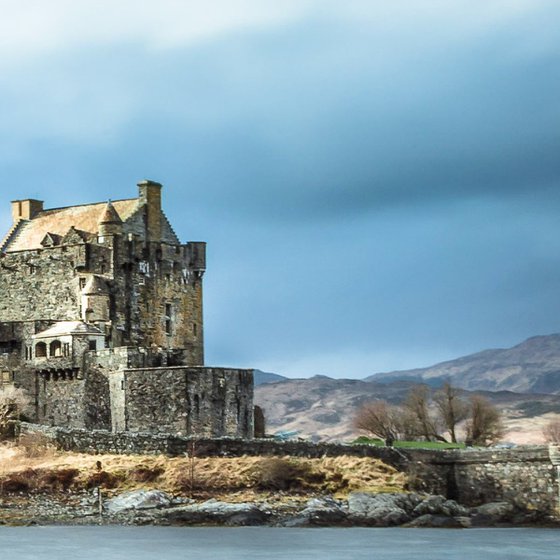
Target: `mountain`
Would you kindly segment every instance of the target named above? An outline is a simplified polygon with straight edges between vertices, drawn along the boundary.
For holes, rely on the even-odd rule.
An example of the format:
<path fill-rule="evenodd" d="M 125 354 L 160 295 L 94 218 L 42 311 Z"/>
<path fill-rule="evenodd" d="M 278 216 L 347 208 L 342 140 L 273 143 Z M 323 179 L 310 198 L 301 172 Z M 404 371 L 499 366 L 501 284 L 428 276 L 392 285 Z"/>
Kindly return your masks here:
<path fill-rule="evenodd" d="M 328 440 L 350 440 L 359 434 L 352 428 L 352 421 L 358 407 L 369 400 L 382 399 L 395 404 L 401 403 L 413 386 L 421 382 L 436 388 L 448 379 L 455 387 L 463 388 L 465 399 L 474 391 L 481 393 L 494 403 L 503 413 L 508 430 L 507 439 L 519 443 L 542 443 L 542 427 L 560 412 L 560 334 L 533 337 L 511 348 L 487 350 L 425 368 L 376 374 L 363 380 L 335 379 L 323 376 L 316 376 L 309 379 L 286 379 L 271 373 L 273 382 L 262 382 L 255 387 L 255 403 L 264 409 L 268 433 L 279 431 L 295 431 L 303 437 Z"/>
<path fill-rule="evenodd" d="M 505 349 L 491 349 L 434 365 L 426 368 L 375 374 L 366 378 L 366 381 L 387 382 L 398 380 L 406 380 L 426 383 L 435 387 L 448 380 L 455 386 L 470 390 L 500 391 L 505 390 L 523 393 L 560 393 L 560 333 L 543 336 L 535 336 L 511 348 Z"/>
<path fill-rule="evenodd" d="M 361 404 L 377 399 L 382 399 L 394 404 L 400 404 L 417 383 L 410 381 L 397 381 L 381 383 L 373 381 L 342 379 L 333 379 L 323 376 L 318 376 L 308 379 L 288 379 L 275 383 L 262 384 L 255 387 L 255 404 L 263 408 L 266 420 L 267 433 L 272 434 L 279 431 L 296 432 L 298 436 L 318 440 L 337 441 L 350 441 L 360 434 L 352 426 L 353 417 Z M 560 413 L 560 395 L 550 394 L 521 394 L 508 391 L 477 391 L 495 404 L 503 413 L 508 431 L 505 439 L 518 443 L 542 443 L 542 429 L 548 420 Z M 463 397 L 467 398 L 473 393 L 465 390 Z"/>
<path fill-rule="evenodd" d="M 270 383 L 274 383 L 288 379 L 281 375 L 273 373 L 260 371 L 262 370 L 254 369 L 254 385 L 257 386 L 263 384 Z"/>

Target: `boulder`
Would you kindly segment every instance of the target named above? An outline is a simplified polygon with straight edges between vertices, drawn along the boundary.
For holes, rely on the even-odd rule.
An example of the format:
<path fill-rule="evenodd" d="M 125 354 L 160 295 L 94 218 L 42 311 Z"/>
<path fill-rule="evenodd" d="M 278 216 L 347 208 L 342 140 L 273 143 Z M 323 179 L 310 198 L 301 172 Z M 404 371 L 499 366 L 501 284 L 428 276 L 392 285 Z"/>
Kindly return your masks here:
<path fill-rule="evenodd" d="M 105 509 L 111 513 L 118 513 L 131 510 L 141 510 L 157 508 L 168 507 L 172 504 L 173 498 L 168 494 L 159 490 L 137 490 L 125 493 L 117 496 L 106 501 L 104 505 Z"/>
<path fill-rule="evenodd" d="M 427 514 L 438 515 L 442 515 L 450 517 L 467 517 L 470 511 L 453 500 L 447 500 L 445 497 L 438 495 L 433 496 L 429 496 L 416 506 L 412 512 L 414 516 L 422 516 Z"/>
<path fill-rule="evenodd" d="M 492 502 L 490 503 L 484 504 L 474 509 L 472 520 L 474 526 L 492 526 L 510 522 L 516 513 L 516 509 L 510 502 Z"/>
<path fill-rule="evenodd" d="M 354 524 L 360 524 L 370 526 L 390 526 L 403 524 L 411 520 L 413 510 L 423 499 L 416 494 L 392 493 L 385 493 L 373 494 L 358 492 L 350 494 L 348 498 L 348 518 Z"/>
<path fill-rule="evenodd" d="M 324 498 L 313 498 L 308 501 L 305 508 L 295 516 L 286 518 L 280 521 L 280 526 L 291 527 L 318 526 L 325 526 L 344 525 L 348 523 L 347 515 L 341 503 L 330 497 Z"/>
<path fill-rule="evenodd" d="M 210 524 L 231 525 L 239 526 L 260 525 L 266 522 L 269 514 L 263 511 L 254 504 L 246 503 L 231 503 L 221 502 L 213 499 L 200 504 L 175 507 L 161 512 L 160 517 L 164 517 L 166 522 L 184 525 Z"/>

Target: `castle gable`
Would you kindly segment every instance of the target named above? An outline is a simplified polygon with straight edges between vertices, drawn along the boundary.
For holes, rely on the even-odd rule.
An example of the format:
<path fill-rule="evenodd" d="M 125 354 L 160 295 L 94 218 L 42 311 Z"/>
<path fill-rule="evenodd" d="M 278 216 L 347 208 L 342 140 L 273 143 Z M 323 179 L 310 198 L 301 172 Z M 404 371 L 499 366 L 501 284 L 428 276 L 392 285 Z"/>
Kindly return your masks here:
<path fill-rule="evenodd" d="M 88 232 L 76 229 L 73 225 L 64 236 L 61 242 L 66 245 L 71 244 L 79 244 L 83 243 L 88 240 L 89 235 Z"/>
<path fill-rule="evenodd" d="M 47 233 L 41 242 L 42 247 L 52 247 L 58 245 L 60 245 L 62 239 L 60 235 L 55 234 L 51 233 Z"/>
<path fill-rule="evenodd" d="M 107 202 L 45 210 L 40 212 L 34 217 L 23 224 L 17 234 L 4 247 L 4 252 L 10 252 L 37 249 L 44 247 L 42 243 L 47 235 L 65 237 L 72 227 L 76 230 L 93 235 L 97 234 L 99 230 L 99 224 L 106 212 Z M 113 201 L 112 205 L 120 218 L 125 221 L 134 214 L 139 205 L 139 198 Z"/>

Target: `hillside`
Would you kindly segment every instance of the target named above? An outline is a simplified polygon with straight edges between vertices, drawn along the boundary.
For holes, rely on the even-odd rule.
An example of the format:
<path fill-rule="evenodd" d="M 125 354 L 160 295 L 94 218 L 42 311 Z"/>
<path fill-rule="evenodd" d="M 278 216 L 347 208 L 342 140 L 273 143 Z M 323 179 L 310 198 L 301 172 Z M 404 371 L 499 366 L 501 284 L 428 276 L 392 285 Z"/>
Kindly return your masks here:
<path fill-rule="evenodd" d="M 359 434 L 352 428 L 352 419 L 358 407 L 366 401 L 381 399 L 397 404 L 403 400 L 414 384 L 425 383 L 431 386 L 438 386 L 446 380 L 465 390 L 465 398 L 473 391 L 482 392 L 503 411 L 509 431 L 506 439 L 521 443 L 542 441 L 542 428 L 551 416 L 560 412 L 560 334 L 533 337 L 509 349 L 491 349 L 425 368 L 376 374 L 362 380 L 340 379 L 318 376 L 308 379 L 283 379 L 275 382 L 275 377 L 268 377 L 272 382 L 259 384 L 255 389 L 255 402 L 264 409 L 269 433 L 277 431 L 295 431 L 303 437 L 330 440 L 348 440 Z"/>
<path fill-rule="evenodd" d="M 281 381 L 287 379 L 287 378 L 281 375 L 273 373 L 261 371 L 262 370 L 254 369 L 254 382 L 255 386 L 267 383 L 273 383 Z"/>
<path fill-rule="evenodd" d="M 432 385 L 438 385 L 448 379 L 453 385 L 470 390 L 500 391 L 505 390 L 523 393 L 560 393 L 560 333 L 544 336 L 535 336 L 511 348 L 505 349 L 492 349 L 437 364 L 426 368 L 375 374 L 365 379 L 380 382 L 386 382 L 398 380 L 410 380 L 419 381 Z"/>

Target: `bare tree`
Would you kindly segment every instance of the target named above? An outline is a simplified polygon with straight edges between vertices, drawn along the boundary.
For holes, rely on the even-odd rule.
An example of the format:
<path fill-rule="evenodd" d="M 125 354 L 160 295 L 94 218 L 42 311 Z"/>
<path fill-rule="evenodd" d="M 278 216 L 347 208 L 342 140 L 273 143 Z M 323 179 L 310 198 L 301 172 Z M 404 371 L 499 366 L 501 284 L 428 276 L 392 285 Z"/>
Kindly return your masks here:
<path fill-rule="evenodd" d="M 404 407 L 407 412 L 407 420 L 410 431 L 416 432 L 416 436 L 422 437 L 427 441 L 439 440 L 440 441 L 447 441 L 439 433 L 437 418 L 436 420 L 430 410 L 431 397 L 429 388 L 425 385 L 416 385 L 410 391 L 407 398 L 404 403 Z"/>
<path fill-rule="evenodd" d="M 367 403 L 360 407 L 357 412 L 353 423 L 354 427 L 358 429 L 369 433 L 384 440 L 387 445 L 392 445 L 393 441 L 400 437 L 400 408 L 389 404 L 383 400 L 379 400 L 373 402 Z"/>
<path fill-rule="evenodd" d="M 461 398 L 459 390 L 448 383 L 445 383 L 440 390 L 435 393 L 433 399 L 443 425 L 449 433 L 453 443 L 457 443 L 456 434 L 456 428 L 459 423 L 467 418 L 469 413 L 469 406 L 467 402 Z"/>
<path fill-rule="evenodd" d="M 489 401 L 485 398 L 479 395 L 473 395 L 470 399 L 470 417 L 467 423 L 467 443 L 471 445 L 476 445 L 487 446 L 497 442 L 502 438 L 505 431 L 500 411 Z"/>
<path fill-rule="evenodd" d="M 26 393 L 23 389 L 14 387 L 10 385 L 5 387 L 0 390 L 0 433 L 5 433 L 9 422 L 12 420 L 18 419 L 22 412 L 29 404 L 30 400 Z"/>
<path fill-rule="evenodd" d="M 560 443 L 560 418 L 551 419 L 543 429 L 543 433 L 546 442 L 551 443 Z"/>

